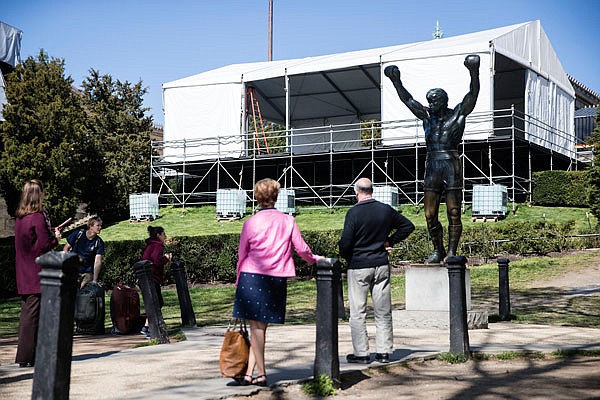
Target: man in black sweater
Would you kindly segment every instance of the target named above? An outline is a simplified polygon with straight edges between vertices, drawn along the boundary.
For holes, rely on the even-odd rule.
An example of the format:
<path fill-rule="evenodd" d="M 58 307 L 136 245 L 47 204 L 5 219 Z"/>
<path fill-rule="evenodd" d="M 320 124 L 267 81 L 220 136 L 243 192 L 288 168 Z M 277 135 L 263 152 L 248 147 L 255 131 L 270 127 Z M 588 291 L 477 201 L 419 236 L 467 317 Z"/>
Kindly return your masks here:
<path fill-rule="evenodd" d="M 388 253 L 394 245 L 409 236 L 414 231 L 414 225 L 397 211 L 390 206 L 372 198 L 373 189 L 372 182 L 367 178 L 359 178 L 354 187 L 358 203 L 347 212 L 341 239 L 339 243 L 340 255 L 348 261 L 348 295 L 350 307 L 350 323 L 353 346 L 353 354 L 346 355 L 349 363 L 370 363 L 368 336 L 366 326 L 366 310 L 368 293 L 371 292 L 376 326 L 376 361 L 387 363 L 393 350 L 393 329 L 392 324 L 390 268 L 388 258 Z M 396 231 L 390 236 L 392 230 Z"/>

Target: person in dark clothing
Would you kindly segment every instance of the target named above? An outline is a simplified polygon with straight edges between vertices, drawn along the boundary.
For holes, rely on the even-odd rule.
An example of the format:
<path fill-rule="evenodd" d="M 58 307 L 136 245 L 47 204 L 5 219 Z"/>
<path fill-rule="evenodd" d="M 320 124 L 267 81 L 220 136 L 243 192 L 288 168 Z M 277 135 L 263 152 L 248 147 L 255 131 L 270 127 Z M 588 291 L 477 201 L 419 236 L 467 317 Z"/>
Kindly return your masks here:
<path fill-rule="evenodd" d="M 57 245 L 61 235 L 59 227 L 52 229 L 49 217 L 43 206 L 44 195 L 42 182 L 34 178 L 26 182 L 22 190 L 20 202 L 16 212 L 15 230 L 16 270 L 16 279 L 18 292 L 21 297 L 21 308 L 19 328 L 19 336 L 16 360 L 20 367 L 34 367 L 37 336 L 39 323 L 41 291 L 39 273 L 42 269 L 40 265 L 35 262 L 36 258 L 51 250 Z"/>
<path fill-rule="evenodd" d="M 350 307 L 350 323 L 353 346 L 353 354 L 346 355 L 349 363 L 370 363 L 370 358 L 366 320 L 367 297 L 370 291 L 372 297 L 376 327 L 376 344 L 377 350 L 375 359 L 380 362 L 389 362 L 389 356 L 393 349 L 393 333 L 391 307 L 391 286 L 388 253 L 394 245 L 407 238 L 414 229 L 414 224 L 390 206 L 372 198 L 373 189 L 372 182 L 367 178 L 359 178 L 354 187 L 358 203 L 347 212 L 339 247 L 340 255 L 348 261 L 348 296 Z"/>
<path fill-rule="evenodd" d="M 78 254 L 84 260 L 84 264 L 79 268 L 79 281 L 81 290 L 89 283 L 97 284 L 101 272 L 102 264 L 102 258 L 105 253 L 105 246 L 103 240 L 99 237 L 102 227 L 102 218 L 95 216 L 90 219 L 87 224 L 87 230 L 80 229 L 73 232 L 67 237 L 67 242 L 62 250 L 65 252 L 72 251 Z"/>
<path fill-rule="evenodd" d="M 146 246 L 142 255 L 142 260 L 147 260 L 152 262 L 152 279 L 155 285 L 158 297 L 159 305 L 162 309 L 164 302 L 161 291 L 161 286 L 164 280 L 164 275 L 165 265 L 172 260 L 172 254 L 170 253 L 163 254 L 164 250 L 164 246 L 167 236 L 165 230 L 159 226 L 156 227 L 148 226 L 148 230 L 149 236 L 146 240 Z M 150 334 L 148 330 L 148 321 L 147 318 L 145 324 L 140 333 L 145 334 L 147 338 L 150 338 Z"/>

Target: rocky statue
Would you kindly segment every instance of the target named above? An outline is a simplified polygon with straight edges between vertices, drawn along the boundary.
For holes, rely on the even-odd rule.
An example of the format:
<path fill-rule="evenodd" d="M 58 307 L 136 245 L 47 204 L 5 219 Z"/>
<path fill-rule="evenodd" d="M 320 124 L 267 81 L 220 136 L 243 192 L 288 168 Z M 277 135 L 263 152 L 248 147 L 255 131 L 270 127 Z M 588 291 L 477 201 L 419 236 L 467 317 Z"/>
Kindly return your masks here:
<path fill-rule="evenodd" d="M 423 121 L 427 152 L 424 185 L 424 207 L 428 230 L 434 247 L 433 254 L 424 262 L 429 264 L 440 263 L 448 256 L 456 256 L 462 230 L 461 215 L 462 189 L 462 166 L 458 150 L 464 131 L 466 118 L 474 109 L 480 88 L 479 75 L 480 59 L 478 55 L 468 55 L 463 62 L 470 74 L 470 89 L 462 101 L 453 109 L 448 108 L 448 95 L 443 89 L 435 88 L 428 91 L 426 95 L 428 107 L 424 106 L 414 99 L 401 82 L 399 69 L 394 65 L 387 66 L 383 72 L 392 81 L 401 100 L 415 116 Z M 443 195 L 445 195 L 448 221 L 448 252 L 444 249 L 443 228 L 438 218 L 439 206 Z"/>

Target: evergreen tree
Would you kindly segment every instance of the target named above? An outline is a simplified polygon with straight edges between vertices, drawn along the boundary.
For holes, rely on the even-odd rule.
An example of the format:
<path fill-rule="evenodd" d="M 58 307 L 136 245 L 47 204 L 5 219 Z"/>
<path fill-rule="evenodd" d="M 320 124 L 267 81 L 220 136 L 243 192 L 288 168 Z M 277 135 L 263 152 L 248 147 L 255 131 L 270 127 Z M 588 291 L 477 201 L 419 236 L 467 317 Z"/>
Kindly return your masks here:
<path fill-rule="evenodd" d="M 144 115 L 148 109 L 143 107 L 143 97 L 147 91 L 140 80 L 136 85 L 126 81 L 115 80 L 108 74 L 101 75 L 99 71 L 92 69 L 82 85 L 83 91 L 83 103 L 87 113 L 87 127 L 94 137 L 93 146 L 99 157 L 98 163 L 93 166 L 94 173 L 103 178 L 88 183 L 85 193 L 92 194 L 89 198 L 89 206 L 110 220 L 128 218 L 128 200 L 129 194 L 148 190 L 150 159 L 150 134 L 153 128 L 152 117 Z"/>
<path fill-rule="evenodd" d="M 83 123 L 85 117 L 79 96 L 73 88 L 71 76 L 65 76 L 64 60 L 50 57 L 42 49 L 37 57 L 29 57 L 12 72 L 6 76 L 6 95 L 8 103 L 3 110 L 5 121 L 0 124 L 0 183 L 3 190 L 11 213 L 15 210 L 21 188 L 26 180 L 34 178 L 42 179 L 45 186 L 45 203 L 52 214 L 54 222 L 60 222 L 74 213 L 81 194 L 82 183 L 85 178 L 81 173 L 82 167 L 87 163 L 84 150 L 88 138 Z"/>
<path fill-rule="evenodd" d="M 595 118 L 595 122 L 596 126 L 587 141 L 590 144 L 594 146 L 593 154 L 594 164 L 588 171 L 588 180 L 589 188 L 588 201 L 590 208 L 592 214 L 600 221 L 600 105 L 597 109 L 597 114 Z"/>

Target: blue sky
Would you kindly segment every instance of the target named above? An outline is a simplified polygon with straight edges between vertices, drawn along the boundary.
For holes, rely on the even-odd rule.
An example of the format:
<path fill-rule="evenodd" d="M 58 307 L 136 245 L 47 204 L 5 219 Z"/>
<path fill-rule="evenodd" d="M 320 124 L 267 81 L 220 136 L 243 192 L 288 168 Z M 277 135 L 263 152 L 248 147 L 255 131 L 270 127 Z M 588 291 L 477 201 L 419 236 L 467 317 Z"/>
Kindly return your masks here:
<path fill-rule="evenodd" d="M 23 0 L 4 1 L 0 10 L 0 20 L 23 30 L 21 58 L 37 54 L 42 47 L 50 56 L 64 58 L 67 72 L 79 87 L 91 67 L 114 78 L 136 82 L 141 79 L 148 88 L 145 103 L 157 124 L 163 123 L 161 87 L 163 83 L 230 64 L 266 60 L 268 48 L 268 0 L 198 0 L 194 1 L 70 0 Z M 596 92 L 600 93 L 600 56 L 597 24 L 600 13 L 600 0 L 504 0 L 499 2 L 465 1 L 338 0 L 274 0 L 273 55 L 274 60 L 328 54 L 430 40 L 437 20 L 447 37 L 539 19 L 566 72 Z"/>

